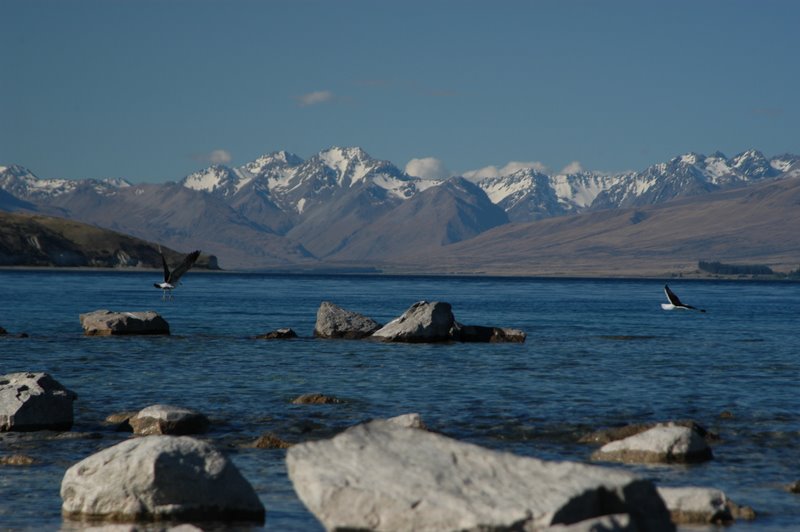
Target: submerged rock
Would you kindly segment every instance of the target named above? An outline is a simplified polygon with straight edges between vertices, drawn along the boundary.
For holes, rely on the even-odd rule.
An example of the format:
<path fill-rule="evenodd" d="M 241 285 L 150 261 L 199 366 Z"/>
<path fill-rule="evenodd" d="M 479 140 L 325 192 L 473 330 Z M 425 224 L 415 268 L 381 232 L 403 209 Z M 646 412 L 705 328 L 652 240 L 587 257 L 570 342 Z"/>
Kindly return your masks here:
<path fill-rule="evenodd" d="M 525 341 L 526 337 L 526 333 L 518 329 L 468 325 L 456 323 L 451 333 L 451 338 L 456 341 L 467 342 L 501 343 L 508 342 L 516 342 L 521 343 Z"/>
<path fill-rule="evenodd" d="M 157 404 L 146 407 L 127 420 L 133 430 L 134 434 L 141 435 L 165 434 L 178 435 L 199 434 L 207 431 L 210 423 L 205 415 L 186 408 L 168 405 Z"/>
<path fill-rule="evenodd" d="M 372 334 L 373 338 L 394 342 L 441 342 L 451 340 L 451 331 L 455 325 L 455 321 L 450 303 L 421 301 L 414 304 L 403 314 Z"/>
<path fill-rule="evenodd" d="M 712 451 L 703 438 L 693 429 L 672 424 L 661 424 L 652 428 L 629 437 L 608 443 L 591 455 L 593 460 L 629 463 L 689 463 L 706 461 L 713 458 Z"/>
<path fill-rule="evenodd" d="M 0 466 L 25 466 L 32 465 L 36 463 L 35 459 L 29 456 L 20 454 L 14 454 L 10 455 L 0 456 Z"/>
<path fill-rule="evenodd" d="M 313 335 L 319 338 L 334 338 L 357 339 L 369 336 L 382 327 L 379 323 L 363 315 L 345 309 L 327 301 L 323 301 L 318 310 Z"/>
<path fill-rule="evenodd" d="M 294 330 L 290 328 L 279 328 L 279 329 L 262 334 L 256 336 L 256 339 L 290 339 L 298 337 Z"/>
<path fill-rule="evenodd" d="M 0 431 L 70 430 L 73 423 L 73 403 L 77 398 L 77 394 L 67 389 L 45 372 L 21 372 L 0 376 Z"/>
<path fill-rule="evenodd" d="M 567 462 L 551 462 L 490 450 L 422 430 L 405 428 L 385 421 L 374 421 L 347 430 L 331 439 L 295 445 L 287 451 L 287 465 L 289 476 L 299 497 L 327 530 L 532 530 L 560 524 L 571 524 L 612 514 L 626 514 L 636 530 L 674 531 L 669 514 L 652 483 L 621 470 Z"/>
<path fill-rule="evenodd" d="M 307 393 L 299 396 L 292 401 L 292 404 L 300 405 L 309 404 L 334 404 L 343 403 L 344 401 L 335 397 L 317 393 Z"/>
<path fill-rule="evenodd" d="M 293 444 L 284 440 L 272 433 L 266 433 L 262 435 L 254 442 L 250 446 L 263 449 L 286 449 L 292 446 Z"/>
<path fill-rule="evenodd" d="M 649 423 L 641 423 L 603 429 L 598 430 L 581 437 L 579 443 L 603 444 L 622 439 L 635 435 L 665 423 L 661 422 L 653 422 Z M 712 442 L 720 439 L 719 435 L 708 430 L 704 427 L 692 420 L 678 420 L 667 422 L 670 424 L 689 428 L 695 431 L 707 441 Z"/>
<path fill-rule="evenodd" d="M 102 309 L 80 315 L 80 321 L 86 336 L 131 335 L 146 335 L 150 334 L 163 335 L 170 335 L 169 324 L 157 313 L 153 311 L 133 312 L 116 312 Z"/>
<path fill-rule="evenodd" d="M 125 522 L 180 520 L 189 521 L 249 521 L 262 524 L 265 517 L 265 510 L 253 488 L 230 461 L 208 443 L 186 436 L 149 436 L 128 440 L 87 457 L 67 470 L 61 483 L 62 513 L 67 518 Z"/>

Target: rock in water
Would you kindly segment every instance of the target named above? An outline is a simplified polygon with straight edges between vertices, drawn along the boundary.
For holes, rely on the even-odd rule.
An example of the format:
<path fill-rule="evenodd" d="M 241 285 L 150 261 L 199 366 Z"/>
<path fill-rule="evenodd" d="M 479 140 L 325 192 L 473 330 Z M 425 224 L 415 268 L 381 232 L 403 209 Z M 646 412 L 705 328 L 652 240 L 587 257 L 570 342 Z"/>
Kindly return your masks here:
<path fill-rule="evenodd" d="M 129 419 L 128 422 L 136 435 L 152 435 L 156 434 L 177 435 L 199 434 L 207 431 L 210 423 L 205 415 L 185 408 L 168 405 L 157 404 L 144 408 Z"/>
<path fill-rule="evenodd" d="M 265 510 L 253 488 L 230 461 L 208 443 L 186 436 L 149 436 L 128 440 L 87 457 L 67 470 L 61 483 L 62 513 L 68 518 L 125 522 L 178 520 L 191 521 L 239 521 L 264 522 Z"/>
<path fill-rule="evenodd" d="M 320 338 L 335 338 L 358 339 L 367 337 L 380 328 L 380 324 L 365 316 L 345 309 L 327 301 L 323 301 L 318 310 L 313 336 Z"/>
<path fill-rule="evenodd" d="M 151 334 L 170 334 L 169 325 L 159 314 L 153 311 L 133 312 L 116 312 L 103 309 L 80 315 L 80 321 L 85 335 L 90 336 L 125 335 L 132 334 L 144 335 Z"/>
<path fill-rule="evenodd" d="M 67 389 L 46 373 L 22 372 L 0 376 L 0 431 L 70 430 L 73 423 L 73 402 L 78 395 Z"/>
<path fill-rule="evenodd" d="M 387 421 L 374 421 L 347 430 L 331 439 L 295 445 L 287 451 L 288 474 L 299 497 L 328 530 L 434 531 L 445 530 L 529 530 L 543 528 L 552 524 L 570 524 L 612 514 L 628 514 L 635 530 L 674 531 L 669 513 L 652 483 L 621 470 L 566 462 L 549 462 L 486 449 L 422 430 L 402 427 Z"/>
<path fill-rule="evenodd" d="M 373 338 L 396 342 L 438 342 L 451 340 L 451 330 L 455 325 L 455 321 L 450 304 L 445 302 L 433 302 L 421 301 L 414 304 L 403 314 L 372 334 Z"/>
<path fill-rule="evenodd" d="M 700 434 L 691 428 L 672 424 L 662 424 L 645 431 L 623 439 L 610 442 L 592 454 L 592 459 L 596 460 L 629 463 L 689 463 L 706 461 L 713 458 L 712 451 Z"/>

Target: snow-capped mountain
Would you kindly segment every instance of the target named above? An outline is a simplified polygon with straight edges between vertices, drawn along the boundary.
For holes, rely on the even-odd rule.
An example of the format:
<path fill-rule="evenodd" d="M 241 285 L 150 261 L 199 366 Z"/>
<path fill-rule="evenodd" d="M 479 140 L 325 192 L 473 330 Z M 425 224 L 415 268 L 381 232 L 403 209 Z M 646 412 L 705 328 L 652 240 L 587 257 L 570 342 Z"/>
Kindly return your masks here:
<path fill-rule="evenodd" d="M 0 188 L 20 199 L 33 200 L 50 198 L 74 192 L 82 188 L 91 189 L 102 195 L 112 195 L 119 189 L 131 186 L 129 182 L 123 179 L 113 178 L 100 180 L 90 179 L 83 180 L 61 179 L 40 179 L 29 170 L 18 165 L 0 166 Z"/>
<path fill-rule="evenodd" d="M 800 156 L 786 154 L 769 159 L 754 149 L 729 158 L 718 152 L 707 156 L 691 152 L 641 170 L 617 174 L 590 172 L 551 175 L 532 169 L 521 169 L 505 175 L 480 179 L 474 185 L 450 180 L 428 180 L 410 176 L 388 161 L 375 159 L 358 147 L 332 147 L 305 159 L 285 151 L 277 151 L 235 168 L 216 164 L 171 183 L 132 185 L 124 180 L 94 180 L 40 179 L 22 166 L 0 166 L 0 210 L 41 212 L 79 220 L 161 242 L 177 249 L 203 248 L 220 256 L 223 267 L 284 267 L 288 264 L 309 264 L 333 258 L 357 263 L 377 256 L 400 257 L 406 248 L 419 250 L 432 245 L 451 245 L 501 223 L 531 221 L 604 209 L 641 208 L 688 196 L 695 196 L 800 175 Z M 447 228 L 443 236 L 436 231 Z"/>

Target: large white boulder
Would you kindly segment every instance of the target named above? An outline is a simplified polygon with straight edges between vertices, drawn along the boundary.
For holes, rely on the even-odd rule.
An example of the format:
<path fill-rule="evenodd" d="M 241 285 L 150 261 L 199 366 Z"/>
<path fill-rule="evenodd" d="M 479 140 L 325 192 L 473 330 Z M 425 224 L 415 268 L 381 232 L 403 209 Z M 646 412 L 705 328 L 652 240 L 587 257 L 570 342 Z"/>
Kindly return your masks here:
<path fill-rule="evenodd" d="M 264 523 L 265 510 L 253 488 L 228 459 L 208 443 L 188 436 L 149 436 L 128 440 L 87 457 L 67 470 L 61 483 L 62 513 L 69 518 L 126 522 L 176 520 L 191 521 L 248 521 Z"/>
<path fill-rule="evenodd" d="M 445 302 L 433 302 L 421 301 L 414 304 L 404 313 L 373 333 L 371 337 L 387 341 L 400 342 L 437 342 L 451 340 L 451 331 L 455 325 L 455 321 L 450 304 Z"/>
<path fill-rule="evenodd" d="M 85 335 L 92 336 L 124 335 L 133 334 L 139 335 L 156 334 L 170 334 L 169 324 L 159 314 L 154 311 L 130 312 L 115 312 L 104 309 L 86 313 L 80 314 L 79 318 Z"/>
<path fill-rule="evenodd" d="M 289 476 L 300 499 L 328 530 L 344 529 L 389 531 L 502 530 L 526 530 L 558 524 L 571 524 L 610 514 L 627 514 L 639 530 L 657 531 L 674 529 L 668 512 L 652 483 L 621 470 L 567 462 L 550 462 L 487 449 L 422 430 L 403 427 L 388 421 L 375 421 L 346 430 L 332 439 L 295 445 L 286 452 Z"/>
<path fill-rule="evenodd" d="M 650 429 L 626 438 L 608 443 L 591 455 L 593 460 L 629 463 L 685 463 L 700 462 L 712 459 L 713 455 L 710 448 L 702 436 L 696 431 L 688 427 L 675 425 L 670 423 L 657 425 Z"/>
<path fill-rule="evenodd" d="M 73 422 L 73 402 L 78 395 L 67 389 L 45 372 L 20 372 L 0 376 L 0 431 L 66 430 L 71 429 Z"/>

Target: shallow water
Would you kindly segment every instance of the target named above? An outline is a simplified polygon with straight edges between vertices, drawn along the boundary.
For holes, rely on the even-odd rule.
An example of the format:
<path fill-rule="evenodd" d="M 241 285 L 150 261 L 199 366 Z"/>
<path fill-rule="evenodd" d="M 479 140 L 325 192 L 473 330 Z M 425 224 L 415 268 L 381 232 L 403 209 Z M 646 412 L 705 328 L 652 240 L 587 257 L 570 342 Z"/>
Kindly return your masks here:
<path fill-rule="evenodd" d="M 346 427 L 373 418 L 418 411 L 431 428 L 464 441 L 541 458 L 586 461 L 594 448 L 576 441 L 593 429 L 630 423 L 691 418 L 721 435 L 713 461 L 698 466 L 626 467 L 663 485 L 697 485 L 721 488 L 737 503 L 751 506 L 760 514 L 754 523 L 737 523 L 732 530 L 781 530 L 800 526 L 800 497 L 782 489 L 800 478 L 800 396 L 797 384 L 800 373 L 800 283 L 669 281 L 683 301 L 708 309 L 707 314 L 661 310 L 663 281 L 339 276 L 291 276 L 189 272 L 173 301 L 164 302 L 152 285 L 158 273 L 0 271 L 0 325 L 12 333 L 26 331 L 31 338 L 0 338 L 0 374 L 21 371 L 46 371 L 77 394 L 74 429 L 69 433 L 0 434 L 0 454 L 23 453 L 38 460 L 32 467 L 0 467 L 0 529 L 78 529 L 81 524 L 61 522 L 59 488 L 65 469 L 82 458 L 128 437 L 101 424 L 108 414 L 163 402 L 188 407 L 212 417 L 210 439 L 228 454 L 257 491 L 267 510 L 266 530 L 322 530 L 295 495 L 284 468 L 285 451 L 241 447 L 268 431 L 292 442 L 327 437 Z M 524 329 L 529 336 L 525 344 L 392 345 L 372 342 L 311 339 L 318 305 L 325 299 L 385 323 L 422 299 L 451 302 L 457 321 L 469 324 L 506 326 Z M 78 314 L 102 308 L 114 310 L 157 310 L 171 324 L 171 337 L 83 337 Z M 295 396 L 316 391 L 344 399 L 342 404 L 313 406 L 289 404 Z M 282 327 L 292 327 L 302 338 L 288 341 L 253 340 L 254 335 Z"/>

